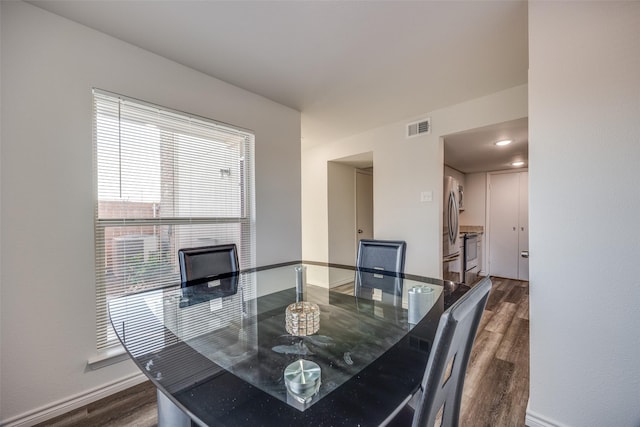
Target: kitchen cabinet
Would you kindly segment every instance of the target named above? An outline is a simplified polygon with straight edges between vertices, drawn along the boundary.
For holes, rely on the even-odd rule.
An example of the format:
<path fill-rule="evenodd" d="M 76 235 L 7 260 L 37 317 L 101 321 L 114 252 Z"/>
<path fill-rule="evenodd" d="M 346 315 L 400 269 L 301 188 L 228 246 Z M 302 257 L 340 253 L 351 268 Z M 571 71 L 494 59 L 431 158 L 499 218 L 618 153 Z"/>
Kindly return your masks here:
<path fill-rule="evenodd" d="M 490 275 L 521 280 L 528 280 L 528 258 L 522 257 L 521 253 L 528 250 L 528 172 L 517 172 L 515 173 L 497 173 L 489 175 L 489 203 L 488 268 Z"/>

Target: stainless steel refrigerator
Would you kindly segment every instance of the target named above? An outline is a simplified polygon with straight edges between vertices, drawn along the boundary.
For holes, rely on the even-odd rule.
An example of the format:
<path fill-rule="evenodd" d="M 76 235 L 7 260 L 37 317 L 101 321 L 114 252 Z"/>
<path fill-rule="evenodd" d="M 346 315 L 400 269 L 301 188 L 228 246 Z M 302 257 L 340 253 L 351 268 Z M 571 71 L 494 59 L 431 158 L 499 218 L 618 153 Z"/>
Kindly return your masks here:
<path fill-rule="evenodd" d="M 462 282 L 462 277 L 461 240 L 459 236 L 459 186 L 457 180 L 450 176 L 445 176 L 444 180 L 443 221 L 443 279 L 458 282 Z"/>

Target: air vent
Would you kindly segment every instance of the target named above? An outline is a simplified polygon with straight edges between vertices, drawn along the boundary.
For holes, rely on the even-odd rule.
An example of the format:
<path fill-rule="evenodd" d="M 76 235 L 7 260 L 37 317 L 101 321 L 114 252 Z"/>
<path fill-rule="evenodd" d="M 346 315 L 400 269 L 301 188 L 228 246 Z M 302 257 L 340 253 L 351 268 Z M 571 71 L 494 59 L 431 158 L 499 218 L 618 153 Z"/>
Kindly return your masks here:
<path fill-rule="evenodd" d="M 418 121 L 407 124 L 407 130 L 406 137 L 411 138 L 417 136 L 426 134 L 430 134 L 431 132 L 430 118 L 426 118 Z"/>

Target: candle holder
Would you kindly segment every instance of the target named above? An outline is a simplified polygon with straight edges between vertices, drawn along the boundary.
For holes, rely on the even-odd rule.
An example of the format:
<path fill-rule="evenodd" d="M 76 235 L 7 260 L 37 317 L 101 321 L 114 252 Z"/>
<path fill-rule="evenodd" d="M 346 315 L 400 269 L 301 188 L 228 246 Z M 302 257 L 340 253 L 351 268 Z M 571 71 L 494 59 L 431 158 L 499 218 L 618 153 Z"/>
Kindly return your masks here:
<path fill-rule="evenodd" d="M 434 303 L 434 289 L 428 286 L 420 285 L 422 286 L 415 286 L 408 291 L 408 323 L 411 325 L 416 325 L 430 310 Z"/>
<path fill-rule="evenodd" d="M 320 318 L 320 311 L 318 305 L 316 304 L 304 301 L 300 301 L 289 305 L 286 309 L 285 324 L 285 328 L 288 333 L 295 336 L 305 336 L 314 334 L 319 330 Z"/>
<path fill-rule="evenodd" d="M 304 359 L 300 359 L 286 367 L 284 374 L 285 385 L 290 395 L 297 401 L 303 404 L 306 404 L 312 401 L 314 395 L 318 393 L 321 383 L 321 369 L 319 365 L 314 362 Z"/>

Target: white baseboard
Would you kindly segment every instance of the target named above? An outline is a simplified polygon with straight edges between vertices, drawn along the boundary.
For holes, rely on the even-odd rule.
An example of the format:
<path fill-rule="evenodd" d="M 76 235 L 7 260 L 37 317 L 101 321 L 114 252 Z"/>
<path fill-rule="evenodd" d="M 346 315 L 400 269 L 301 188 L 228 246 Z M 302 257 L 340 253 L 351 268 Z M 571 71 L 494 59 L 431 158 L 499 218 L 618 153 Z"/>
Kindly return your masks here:
<path fill-rule="evenodd" d="M 66 398 L 16 416 L 6 420 L 0 420 L 0 426 L 5 427 L 26 427 L 43 422 L 94 402 L 103 398 L 141 383 L 147 379 L 144 373 L 140 372 L 104 385 Z"/>
<path fill-rule="evenodd" d="M 353 283 L 354 280 L 353 277 L 349 277 L 338 280 L 336 280 L 330 283 L 329 285 L 329 289 L 332 289 L 336 287 L 344 285 L 349 283 Z"/>
<path fill-rule="evenodd" d="M 531 411 L 527 408 L 525 419 L 525 426 L 530 427 L 564 427 L 564 425 L 560 423 L 556 422 Z"/>

